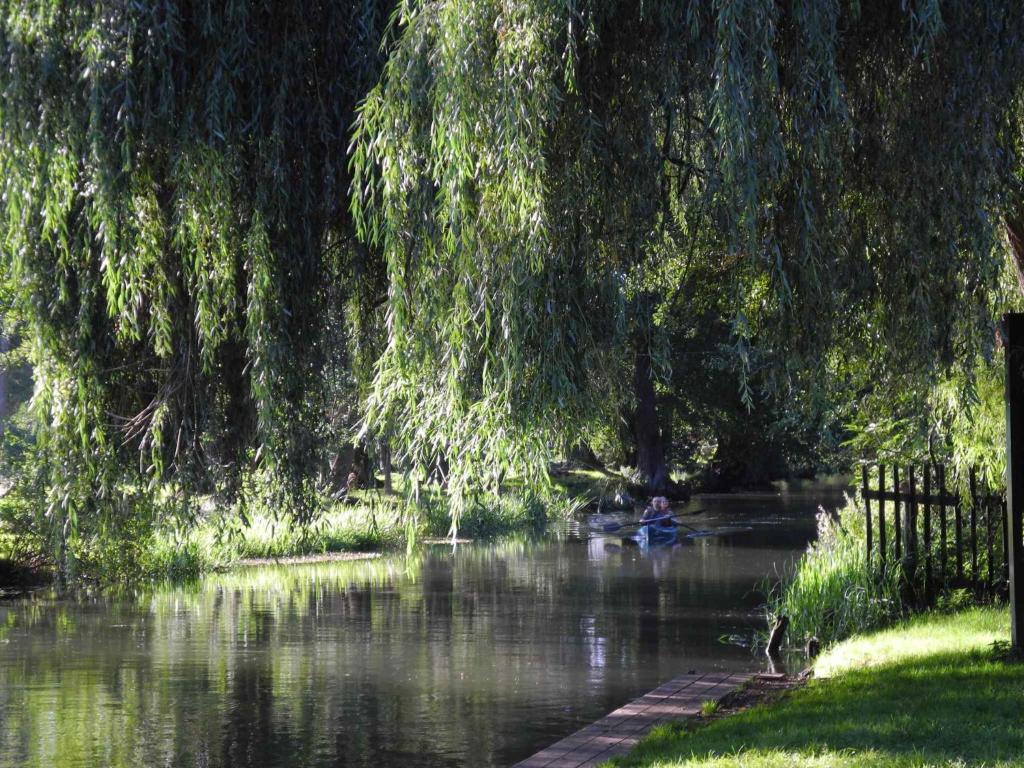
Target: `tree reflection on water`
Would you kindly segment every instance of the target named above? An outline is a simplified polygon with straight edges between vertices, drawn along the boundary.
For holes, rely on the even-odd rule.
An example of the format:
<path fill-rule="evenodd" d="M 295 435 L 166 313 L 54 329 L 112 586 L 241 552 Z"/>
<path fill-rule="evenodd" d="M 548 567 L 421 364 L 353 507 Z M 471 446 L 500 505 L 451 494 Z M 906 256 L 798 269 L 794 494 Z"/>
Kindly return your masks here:
<path fill-rule="evenodd" d="M 723 635 L 750 636 L 759 622 L 753 584 L 794 555 L 812 535 L 815 500 L 795 505 L 760 505 L 762 526 L 753 535 L 687 542 L 672 549 L 645 551 L 616 538 L 581 541 L 555 537 L 459 547 L 428 547 L 414 556 L 312 565 L 268 566 L 231 571 L 191 585 L 165 587 L 141 595 L 55 600 L 43 595 L 0 605 L 0 764 L 31 767 L 240 766 L 384 766 L 507 765 L 660 682 L 689 669 L 739 669 L 761 664 L 748 650 L 718 642 Z"/>

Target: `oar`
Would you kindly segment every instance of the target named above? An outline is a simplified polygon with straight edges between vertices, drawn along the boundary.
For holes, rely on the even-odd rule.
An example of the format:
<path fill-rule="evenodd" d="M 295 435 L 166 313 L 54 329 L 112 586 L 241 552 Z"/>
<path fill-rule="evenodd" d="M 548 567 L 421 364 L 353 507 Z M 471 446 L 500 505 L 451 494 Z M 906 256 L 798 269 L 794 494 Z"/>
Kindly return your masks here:
<path fill-rule="evenodd" d="M 738 533 L 750 532 L 754 529 L 748 526 L 744 527 L 729 527 L 716 530 L 699 529 L 682 522 L 675 516 L 663 516 L 656 518 L 652 518 L 648 520 L 619 524 L 614 523 L 603 526 L 602 531 L 607 533 L 617 531 L 625 528 L 651 524 L 670 519 L 678 525 L 690 531 L 687 537 L 694 538 L 728 535 Z"/>
<path fill-rule="evenodd" d="M 651 524 L 667 520 L 672 520 L 678 524 L 691 530 L 696 530 L 678 520 L 678 517 L 674 515 L 665 515 L 663 516 L 625 523 L 611 523 L 603 525 L 600 529 L 604 532 L 613 532 L 625 528 Z M 697 510 L 688 514 L 692 515 L 699 514 L 705 510 Z"/>
<path fill-rule="evenodd" d="M 692 533 L 687 534 L 687 538 L 697 538 L 715 536 L 726 535 L 753 531 L 753 527 L 732 527 L 715 530 L 701 530 L 690 528 Z"/>

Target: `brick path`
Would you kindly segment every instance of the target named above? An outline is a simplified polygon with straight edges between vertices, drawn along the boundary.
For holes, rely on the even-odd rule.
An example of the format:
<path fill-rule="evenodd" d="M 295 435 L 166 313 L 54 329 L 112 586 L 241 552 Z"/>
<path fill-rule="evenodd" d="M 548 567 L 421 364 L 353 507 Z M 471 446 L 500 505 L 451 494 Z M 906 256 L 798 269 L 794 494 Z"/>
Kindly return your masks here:
<path fill-rule="evenodd" d="M 592 768 L 614 756 L 626 753 L 654 726 L 666 721 L 685 719 L 698 714 L 703 703 L 709 700 L 717 701 L 753 677 L 751 674 L 732 674 L 713 673 L 683 675 L 618 709 L 603 718 L 517 764 L 512 768 Z"/>

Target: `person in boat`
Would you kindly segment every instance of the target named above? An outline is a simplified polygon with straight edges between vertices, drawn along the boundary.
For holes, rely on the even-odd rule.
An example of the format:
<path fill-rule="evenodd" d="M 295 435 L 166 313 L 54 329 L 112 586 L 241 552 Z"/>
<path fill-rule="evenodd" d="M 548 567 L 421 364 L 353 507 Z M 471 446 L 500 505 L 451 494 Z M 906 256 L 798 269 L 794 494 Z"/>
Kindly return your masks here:
<path fill-rule="evenodd" d="M 641 522 L 649 520 L 656 520 L 655 525 L 665 528 L 674 528 L 676 524 L 670 516 L 671 512 L 669 502 L 667 498 L 663 496 L 657 496 L 652 498 L 650 503 L 644 511 L 641 517 Z"/>

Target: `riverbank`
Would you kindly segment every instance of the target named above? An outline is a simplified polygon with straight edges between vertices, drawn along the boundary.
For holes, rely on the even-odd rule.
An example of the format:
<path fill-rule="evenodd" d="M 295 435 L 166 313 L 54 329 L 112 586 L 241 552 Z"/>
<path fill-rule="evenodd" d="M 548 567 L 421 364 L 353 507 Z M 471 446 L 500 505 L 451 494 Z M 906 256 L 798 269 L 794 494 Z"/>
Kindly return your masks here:
<path fill-rule="evenodd" d="M 773 703 L 759 705 L 699 728 L 677 724 L 657 728 L 627 756 L 609 763 L 619 768 L 788 768 L 795 765 L 810 768 L 904 768 L 938 765 L 976 766 L 1024 766 L 1024 662 L 1007 659 L 1008 617 L 1005 607 L 971 609 L 952 614 L 924 614 L 890 629 L 857 636 L 835 646 L 815 663 L 816 678 Z"/>
<path fill-rule="evenodd" d="M 237 509 L 219 507 L 211 500 L 197 502 L 198 511 L 184 520 L 155 511 L 146 519 L 140 519 L 128 535 L 105 536 L 96 531 L 82 531 L 71 549 L 75 562 L 71 579 L 98 584 L 191 579 L 240 564 L 287 561 L 294 558 L 323 558 L 349 553 L 386 553 L 404 550 L 411 532 L 420 544 L 450 539 L 449 507 L 444 491 L 434 485 L 421 490 L 419 506 L 411 507 L 402 491 L 401 478 L 396 476 L 393 494 L 379 488 L 355 490 L 344 502 L 322 497 L 315 520 L 306 526 L 295 525 L 286 515 L 275 516 L 270 510 L 250 509 L 244 523 Z M 554 473 L 550 489 L 537 493 L 511 482 L 500 495 L 482 495 L 472 501 L 459 519 L 458 541 L 484 540 L 541 529 L 550 520 L 571 518 L 585 508 L 629 511 L 632 501 L 624 497 L 630 483 L 624 475 L 608 470 L 571 469 Z M 44 582 L 53 579 L 52 545 L 45 522 L 34 511 L 41 504 L 14 494 L 0 501 L 0 561 L 6 558 L 19 567 L 28 564 Z M 722 495 L 715 500 L 747 497 Z"/>
<path fill-rule="evenodd" d="M 174 516 L 136 529 L 128 540 L 81 533 L 73 548 L 72 580 L 100 585 L 142 581 L 188 580 L 239 565 L 299 562 L 365 557 L 401 551 L 412 541 L 423 543 L 450 540 L 451 521 L 447 496 L 439 487 L 422 490 L 419 504 L 413 506 L 401 492 L 387 493 L 379 489 L 355 490 L 345 500 L 322 499 L 320 511 L 309 524 L 298 524 L 285 515 L 276 516 L 269 510 L 250 510 L 244 519 L 235 508 L 219 508 L 211 502 L 200 502 L 197 514 L 183 521 Z M 571 516 L 584 502 L 571 490 L 557 486 L 545 496 L 510 489 L 500 495 L 482 495 L 467 506 L 458 522 L 459 541 L 486 539 L 539 530 L 550 520 Z M 52 582 L 55 562 L 47 553 L 49 544 L 27 500 L 7 498 L 7 514 L 0 514 L 0 587 L 22 587 L 25 571 L 31 572 L 30 582 Z M 20 574 L 8 580 L 5 574 Z"/>

